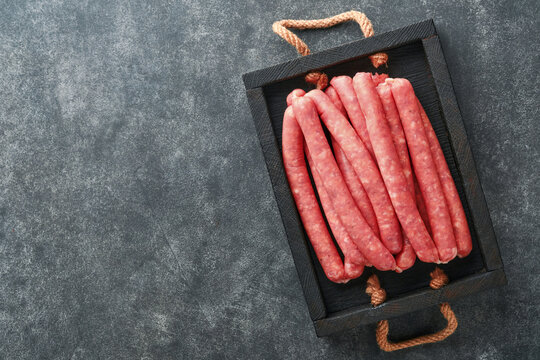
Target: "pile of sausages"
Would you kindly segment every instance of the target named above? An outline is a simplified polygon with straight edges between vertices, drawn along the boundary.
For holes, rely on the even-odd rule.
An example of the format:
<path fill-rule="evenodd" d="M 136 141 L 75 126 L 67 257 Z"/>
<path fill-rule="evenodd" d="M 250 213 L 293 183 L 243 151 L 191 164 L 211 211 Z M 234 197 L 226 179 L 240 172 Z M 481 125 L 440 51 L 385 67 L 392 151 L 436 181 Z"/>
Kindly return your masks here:
<path fill-rule="evenodd" d="M 284 165 L 292 193 L 307 234 L 319 261 L 328 279 L 334 282 L 344 283 L 361 275 L 365 266 L 372 266 L 383 271 L 390 270 L 401 272 L 413 266 L 417 258 L 424 262 L 446 263 L 454 258 L 467 256 L 472 248 L 471 236 L 460 199 L 434 130 L 409 81 L 405 79 L 392 79 L 385 75 L 358 72 L 353 78 L 346 76 L 334 77 L 325 91 L 313 90 L 307 93 L 300 89 L 293 90 L 287 97 L 288 107 L 284 113 L 282 142 Z M 323 216 L 309 176 L 306 158 L 324 212 Z M 325 217 L 333 234 L 342 257 L 327 228 Z M 331 142 L 327 139 L 323 126 L 329 131 Z"/>

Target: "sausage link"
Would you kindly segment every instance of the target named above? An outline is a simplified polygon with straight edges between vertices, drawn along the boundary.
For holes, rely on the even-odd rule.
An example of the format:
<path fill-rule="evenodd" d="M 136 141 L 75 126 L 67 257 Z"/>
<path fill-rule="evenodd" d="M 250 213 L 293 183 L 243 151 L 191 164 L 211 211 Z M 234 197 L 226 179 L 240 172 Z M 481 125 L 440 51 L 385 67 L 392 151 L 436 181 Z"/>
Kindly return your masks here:
<path fill-rule="evenodd" d="M 376 216 L 369 198 L 353 167 L 347 159 L 345 154 L 336 140 L 332 140 L 332 143 L 337 164 L 352 195 L 358 208 L 365 217 L 366 221 L 377 236 L 381 236 L 378 228 Z"/>
<path fill-rule="evenodd" d="M 407 182 L 407 188 L 415 198 L 413 176 L 405 137 L 397 109 L 388 84 L 383 83 L 389 77 L 385 74 L 376 74 L 372 76 L 373 82 L 377 85 L 376 89 L 382 104 L 391 134 L 394 145 L 398 155 L 403 172 Z M 402 251 L 396 257 L 396 263 L 400 272 L 413 266 L 416 259 L 416 255 L 412 246 L 405 233 L 403 237 L 404 245 Z M 424 225 L 427 225 L 423 217 Z M 419 209 L 420 216 L 423 216 Z"/>
<path fill-rule="evenodd" d="M 300 128 L 294 116 L 293 110 L 290 106 L 284 113 L 282 142 L 283 148 L 283 161 L 291 191 L 295 200 L 299 214 L 309 239 L 320 263 L 328 279 L 334 282 L 342 282 L 345 277 L 345 273 L 342 261 L 328 231 L 318 203 L 310 181 L 304 157 L 303 144 L 303 136 Z"/>
<path fill-rule="evenodd" d="M 377 165 L 369 154 L 363 143 L 347 120 L 339 111 L 325 93 L 319 90 L 312 90 L 304 96 L 312 98 L 323 121 L 334 138 L 344 152 L 353 167 L 365 190 L 368 195 L 375 212 L 382 242 L 391 253 L 398 253 L 402 247 L 402 239 L 399 224 L 390 199 Z M 370 258 L 363 254 L 369 262 Z"/>
<path fill-rule="evenodd" d="M 437 262 L 437 251 L 418 212 L 412 191 L 408 186 L 392 137 L 385 115 L 383 107 L 370 73 L 357 73 L 353 79 L 353 83 L 360 105 L 365 117 L 368 130 L 380 171 L 387 188 L 396 213 L 404 231 L 420 259 L 425 262 Z"/>
<path fill-rule="evenodd" d="M 409 154 L 405 137 L 397 109 L 389 85 L 385 83 L 381 83 L 376 88 L 378 94 L 383 107 L 394 145 L 407 183 L 407 189 L 414 195 L 414 184 L 412 176 L 412 170 L 409 158 Z"/>
<path fill-rule="evenodd" d="M 334 158 L 321 125 L 317 110 L 311 98 L 306 96 L 293 99 L 293 112 L 302 130 L 316 169 L 321 177 L 325 188 L 342 223 L 352 239 L 367 260 L 380 270 L 393 270 L 395 266 L 395 260 L 371 229 L 354 202 Z M 336 113 L 342 116 L 336 108 Z M 322 95 L 326 97 L 323 92 L 319 90 Z"/>
<path fill-rule="evenodd" d="M 304 148 L 313 179 L 315 183 L 320 202 L 329 225 L 336 241 L 344 256 L 344 262 L 345 276 L 349 279 L 353 279 L 359 277 L 363 272 L 365 260 L 362 254 L 352 240 L 340 220 L 318 172 L 308 149 L 304 144 Z"/>
<path fill-rule="evenodd" d="M 336 141 L 332 138 L 332 144 L 334 151 L 335 158 L 347 185 L 354 199 L 357 206 L 376 235 L 380 236 L 379 230 L 375 213 L 368 196 L 363 186 L 350 163 L 347 159 L 344 152 Z M 347 116 L 345 109 L 337 93 L 333 87 L 329 86 L 325 91 L 332 102 L 340 111 L 345 116 Z"/>
<path fill-rule="evenodd" d="M 416 258 L 416 254 L 413 247 L 410 242 L 406 236 L 404 236 L 404 242 L 402 251 L 396 255 L 396 272 L 400 273 L 410 268 L 415 264 Z"/>
<path fill-rule="evenodd" d="M 336 90 L 331 86 L 330 87 L 329 85 L 325 91 L 326 95 L 330 98 L 332 102 L 345 117 L 348 117 L 347 113 Z"/>
<path fill-rule="evenodd" d="M 414 169 L 425 203 L 433 235 L 433 239 L 437 247 L 440 261 L 445 263 L 453 259 L 458 254 L 449 213 L 429 145 L 413 88 L 409 81 L 402 79 L 393 79 L 385 81 L 390 83 L 391 88 L 401 119 L 411 156 Z"/>
<path fill-rule="evenodd" d="M 366 125 L 366 120 L 359 104 L 359 99 L 354 91 L 352 79 L 348 76 L 338 76 L 331 79 L 330 83 L 337 93 L 343 105 L 347 112 L 349 119 L 355 130 L 363 142 L 369 153 L 374 158 L 373 148 Z"/>
<path fill-rule="evenodd" d="M 468 256 L 472 249 L 472 243 L 471 236 L 464 210 L 458 193 L 437 137 L 429 119 L 418 99 L 417 100 L 418 105 L 433 158 L 439 177 L 443 192 L 445 197 L 453 227 L 456 244 L 458 257 L 462 257 Z"/>

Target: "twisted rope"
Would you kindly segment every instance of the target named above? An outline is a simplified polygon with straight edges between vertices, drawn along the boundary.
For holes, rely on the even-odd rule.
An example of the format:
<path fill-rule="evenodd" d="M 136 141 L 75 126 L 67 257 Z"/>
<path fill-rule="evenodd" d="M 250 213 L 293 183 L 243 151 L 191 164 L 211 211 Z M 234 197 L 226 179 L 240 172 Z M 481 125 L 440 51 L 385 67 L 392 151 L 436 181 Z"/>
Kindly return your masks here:
<path fill-rule="evenodd" d="M 352 10 L 329 18 L 310 20 L 299 20 L 287 19 L 274 22 L 272 28 L 274 32 L 290 44 L 295 47 L 298 52 L 303 56 L 309 55 L 310 51 L 307 45 L 296 35 L 287 28 L 291 28 L 303 30 L 306 29 L 319 29 L 331 27 L 349 21 L 356 21 L 359 25 L 365 37 L 370 37 L 374 35 L 372 23 L 364 13 Z M 310 83 L 316 84 L 318 89 L 324 89 L 328 83 L 328 77 L 324 74 L 319 72 L 311 73 L 306 76 L 306 81 Z M 387 63 L 389 56 L 385 53 L 377 53 L 369 56 L 372 63 L 375 68 Z"/>
<path fill-rule="evenodd" d="M 445 339 L 449 336 L 454 333 L 457 328 L 458 324 L 457 318 L 448 303 L 443 303 L 439 305 L 442 314 L 447 321 L 447 326 L 443 329 L 435 333 L 417 337 L 412 339 L 399 342 L 392 342 L 388 340 L 389 326 L 388 320 L 379 321 L 376 330 L 376 339 L 379 346 L 383 351 L 389 352 L 429 343 L 433 343 L 441 341 Z M 379 280 L 374 273 L 367 281 L 366 293 L 371 296 L 371 303 L 375 306 L 382 304 L 386 298 L 386 292 L 380 286 Z M 438 266 L 434 271 L 430 273 L 431 278 L 430 287 L 435 290 L 439 289 L 448 284 L 449 280 L 446 274 Z"/>

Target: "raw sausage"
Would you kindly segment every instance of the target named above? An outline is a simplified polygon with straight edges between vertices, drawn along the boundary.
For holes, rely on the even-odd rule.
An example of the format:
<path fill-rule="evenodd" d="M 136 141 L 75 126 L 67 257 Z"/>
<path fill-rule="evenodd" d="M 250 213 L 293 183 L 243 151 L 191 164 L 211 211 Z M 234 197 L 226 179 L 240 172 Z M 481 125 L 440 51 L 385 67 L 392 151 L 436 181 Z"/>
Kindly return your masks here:
<path fill-rule="evenodd" d="M 388 190 L 393 206 L 405 233 L 410 241 L 419 259 L 425 262 L 437 262 L 437 251 L 418 212 L 412 191 L 408 186 L 392 137 L 385 115 L 383 106 L 380 100 L 370 73 L 357 73 L 353 79 L 353 83 L 360 105 L 365 117 L 368 131 L 381 174 Z"/>
<path fill-rule="evenodd" d="M 319 197 L 325 216 L 337 242 L 344 256 L 344 262 L 345 276 L 349 279 L 353 279 L 359 277 L 362 273 L 364 269 L 364 265 L 365 261 L 363 256 L 350 237 L 345 228 L 342 224 L 336 212 L 319 174 L 309 152 L 308 148 L 304 144 L 304 148 Z"/>
<path fill-rule="evenodd" d="M 312 187 L 304 158 L 303 143 L 303 137 L 302 132 L 294 116 L 293 110 L 290 106 L 284 113 L 282 142 L 283 148 L 283 157 L 284 165 L 293 196 L 295 200 L 299 214 L 307 234 L 319 261 L 328 279 L 335 282 L 342 282 L 345 277 L 345 273 L 342 261 L 328 231 Z"/>
<path fill-rule="evenodd" d="M 347 113 L 336 91 L 332 86 L 328 86 L 325 92 L 331 100 L 333 103 L 344 116 L 347 117 Z"/>
<path fill-rule="evenodd" d="M 405 136 L 397 108 L 391 92 L 390 86 L 386 83 L 382 83 L 377 86 L 377 90 L 385 111 L 386 116 L 398 154 L 408 184 L 408 188 L 413 189 L 413 193 L 415 197 L 419 213 L 427 229 L 429 234 L 431 234 L 431 230 L 425 207 L 424 201 L 413 173 L 406 141 Z"/>
<path fill-rule="evenodd" d="M 294 98 L 292 107 L 295 116 L 302 130 L 304 137 L 317 170 L 334 207 L 337 212 L 342 223 L 353 240 L 366 259 L 380 270 L 393 270 L 395 266 L 395 261 L 391 254 L 384 246 L 371 229 L 358 209 L 342 177 L 324 133 L 317 113 L 317 109 L 309 95 L 302 97 Z M 330 101 L 323 92 L 318 91 Z M 342 116 L 335 107 L 336 113 Z"/>
<path fill-rule="evenodd" d="M 362 184 L 358 178 L 353 167 L 347 159 L 345 154 L 336 140 L 332 140 L 332 144 L 337 164 L 352 195 L 358 208 L 365 217 L 366 221 L 377 236 L 381 236 L 379 230 L 377 223 L 377 219 L 371 203 L 367 194 Z"/>
<path fill-rule="evenodd" d="M 355 201 L 357 206 L 376 235 L 380 236 L 379 230 L 375 213 L 368 196 L 363 186 L 350 163 L 347 159 L 343 151 L 335 139 L 332 139 L 332 144 L 336 160 L 346 183 Z M 325 91 L 325 92 L 334 104 L 344 116 L 347 116 L 346 112 L 337 93 L 333 87 L 329 86 Z"/>
<path fill-rule="evenodd" d="M 312 98 L 323 121 L 334 138 L 344 152 L 355 171 L 371 201 L 377 220 L 382 242 L 391 253 L 399 253 L 402 247 L 402 239 L 399 224 L 391 202 L 378 168 L 362 142 L 352 127 L 347 120 L 339 111 L 325 93 L 319 90 L 313 90 L 305 95 L 305 97 Z M 375 267 L 377 265 L 361 250 L 368 261 L 372 262 Z"/>
<path fill-rule="evenodd" d="M 363 272 L 365 260 L 361 253 L 353 243 L 334 210 L 320 177 L 315 169 L 305 142 L 304 143 L 304 150 L 312 171 L 312 175 L 316 185 L 320 201 L 322 205 L 328 222 L 345 258 L 344 263 L 345 278 L 343 281 L 359 277 Z M 305 91 L 301 89 L 294 89 L 287 97 L 287 104 L 292 106 L 292 99 L 305 95 Z"/>
<path fill-rule="evenodd" d="M 461 202 L 454 182 L 449 170 L 448 166 L 434 130 L 421 104 L 417 98 L 417 103 L 424 126 L 432 155 L 435 163 L 446 201 L 449 211 L 454 233 L 457 249 L 457 253 L 459 257 L 465 257 L 472 251 L 472 242 L 470 232 L 464 210 Z"/>
<path fill-rule="evenodd" d="M 350 121 L 354 128 L 372 157 L 374 156 L 373 149 L 366 126 L 366 121 L 362 112 L 355 92 L 354 92 L 352 80 L 349 76 L 339 76 L 333 78 L 330 82 L 332 86 L 336 91 L 343 105 L 347 112 Z"/>
<path fill-rule="evenodd" d="M 388 84 L 384 84 L 384 80 L 389 77 L 385 74 L 376 74 L 372 76 L 374 84 L 378 84 L 376 89 L 384 109 L 385 116 L 389 126 L 393 141 L 395 147 L 398 155 L 403 172 L 407 182 L 407 188 L 416 199 L 420 215 L 427 229 L 427 227 L 419 207 L 418 200 L 414 191 L 414 187 L 413 176 L 406 142 L 398 112 L 393 99 L 390 88 Z M 414 265 L 416 258 L 415 252 L 406 235 L 403 236 L 404 245 L 402 250 L 396 257 L 397 267 L 402 271 L 408 269 Z"/>
<path fill-rule="evenodd" d="M 390 85 L 402 122 L 416 176 L 424 199 L 433 235 L 433 239 L 437 247 L 440 261 L 445 263 L 453 259 L 458 254 L 449 213 L 445 200 L 441 185 L 430 149 L 414 91 L 410 82 L 405 79 L 386 80 Z"/>
<path fill-rule="evenodd" d="M 401 272 L 410 268 L 413 266 L 416 260 L 416 255 L 414 249 L 406 236 L 404 236 L 404 240 L 403 247 L 402 251 L 396 255 L 396 272 L 401 273 Z"/>
<path fill-rule="evenodd" d="M 412 171 L 405 137 L 399 116 L 389 85 L 381 82 L 376 88 L 378 94 L 383 107 L 386 118 L 390 131 L 400 162 L 407 184 L 407 189 L 414 195 L 414 185 L 412 175 Z"/>

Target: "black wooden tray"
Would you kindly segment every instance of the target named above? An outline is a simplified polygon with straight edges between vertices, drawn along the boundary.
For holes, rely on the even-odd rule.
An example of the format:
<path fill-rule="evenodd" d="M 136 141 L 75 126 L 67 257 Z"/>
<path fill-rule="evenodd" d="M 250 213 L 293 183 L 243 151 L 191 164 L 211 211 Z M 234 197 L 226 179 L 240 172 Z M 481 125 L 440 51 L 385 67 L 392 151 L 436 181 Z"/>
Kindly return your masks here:
<path fill-rule="evenodd" d="M 433 21 L 429 20 L 396 30 L 327 50 L 264 69 L 244 74 L 243 78 L 252 114 L 291 250 L 317 336 L 325 336 L 335 332 L 407 313 L 504 284 L 506 280 L 496 239 L 467 138 L 438 36 Z M 302 226 L 285 174 L 281 154 L 282 117 L 286 107 L 285 97 L 295 88 L 311 89 L 303 78 L 306 73 L 315 70 L 323 70 L 330 78 L 339 75 L 353 75 L 359 71 L 388 73 L 392 77 L 402 77 L 410 80 L 435 129 L 465 209 L 473 240 L 473 251 L 465 259 L 456 259 L 441 267 L 450 278 L 450 284 L 439 290 L 429 289 L 429 273 L 435 266 L 417 261 L 414 267 L 400 274 L 375 271 L 388 295 L 386 303 L 374 308 L 365 292 L 366 279 L 374 271 L 368 267 L 362 276 L 344 285 L 330 282 L 324 275 Z M 389 55 L 388 68 L 374 69 L 367 55 L 385 51 Z"/>

